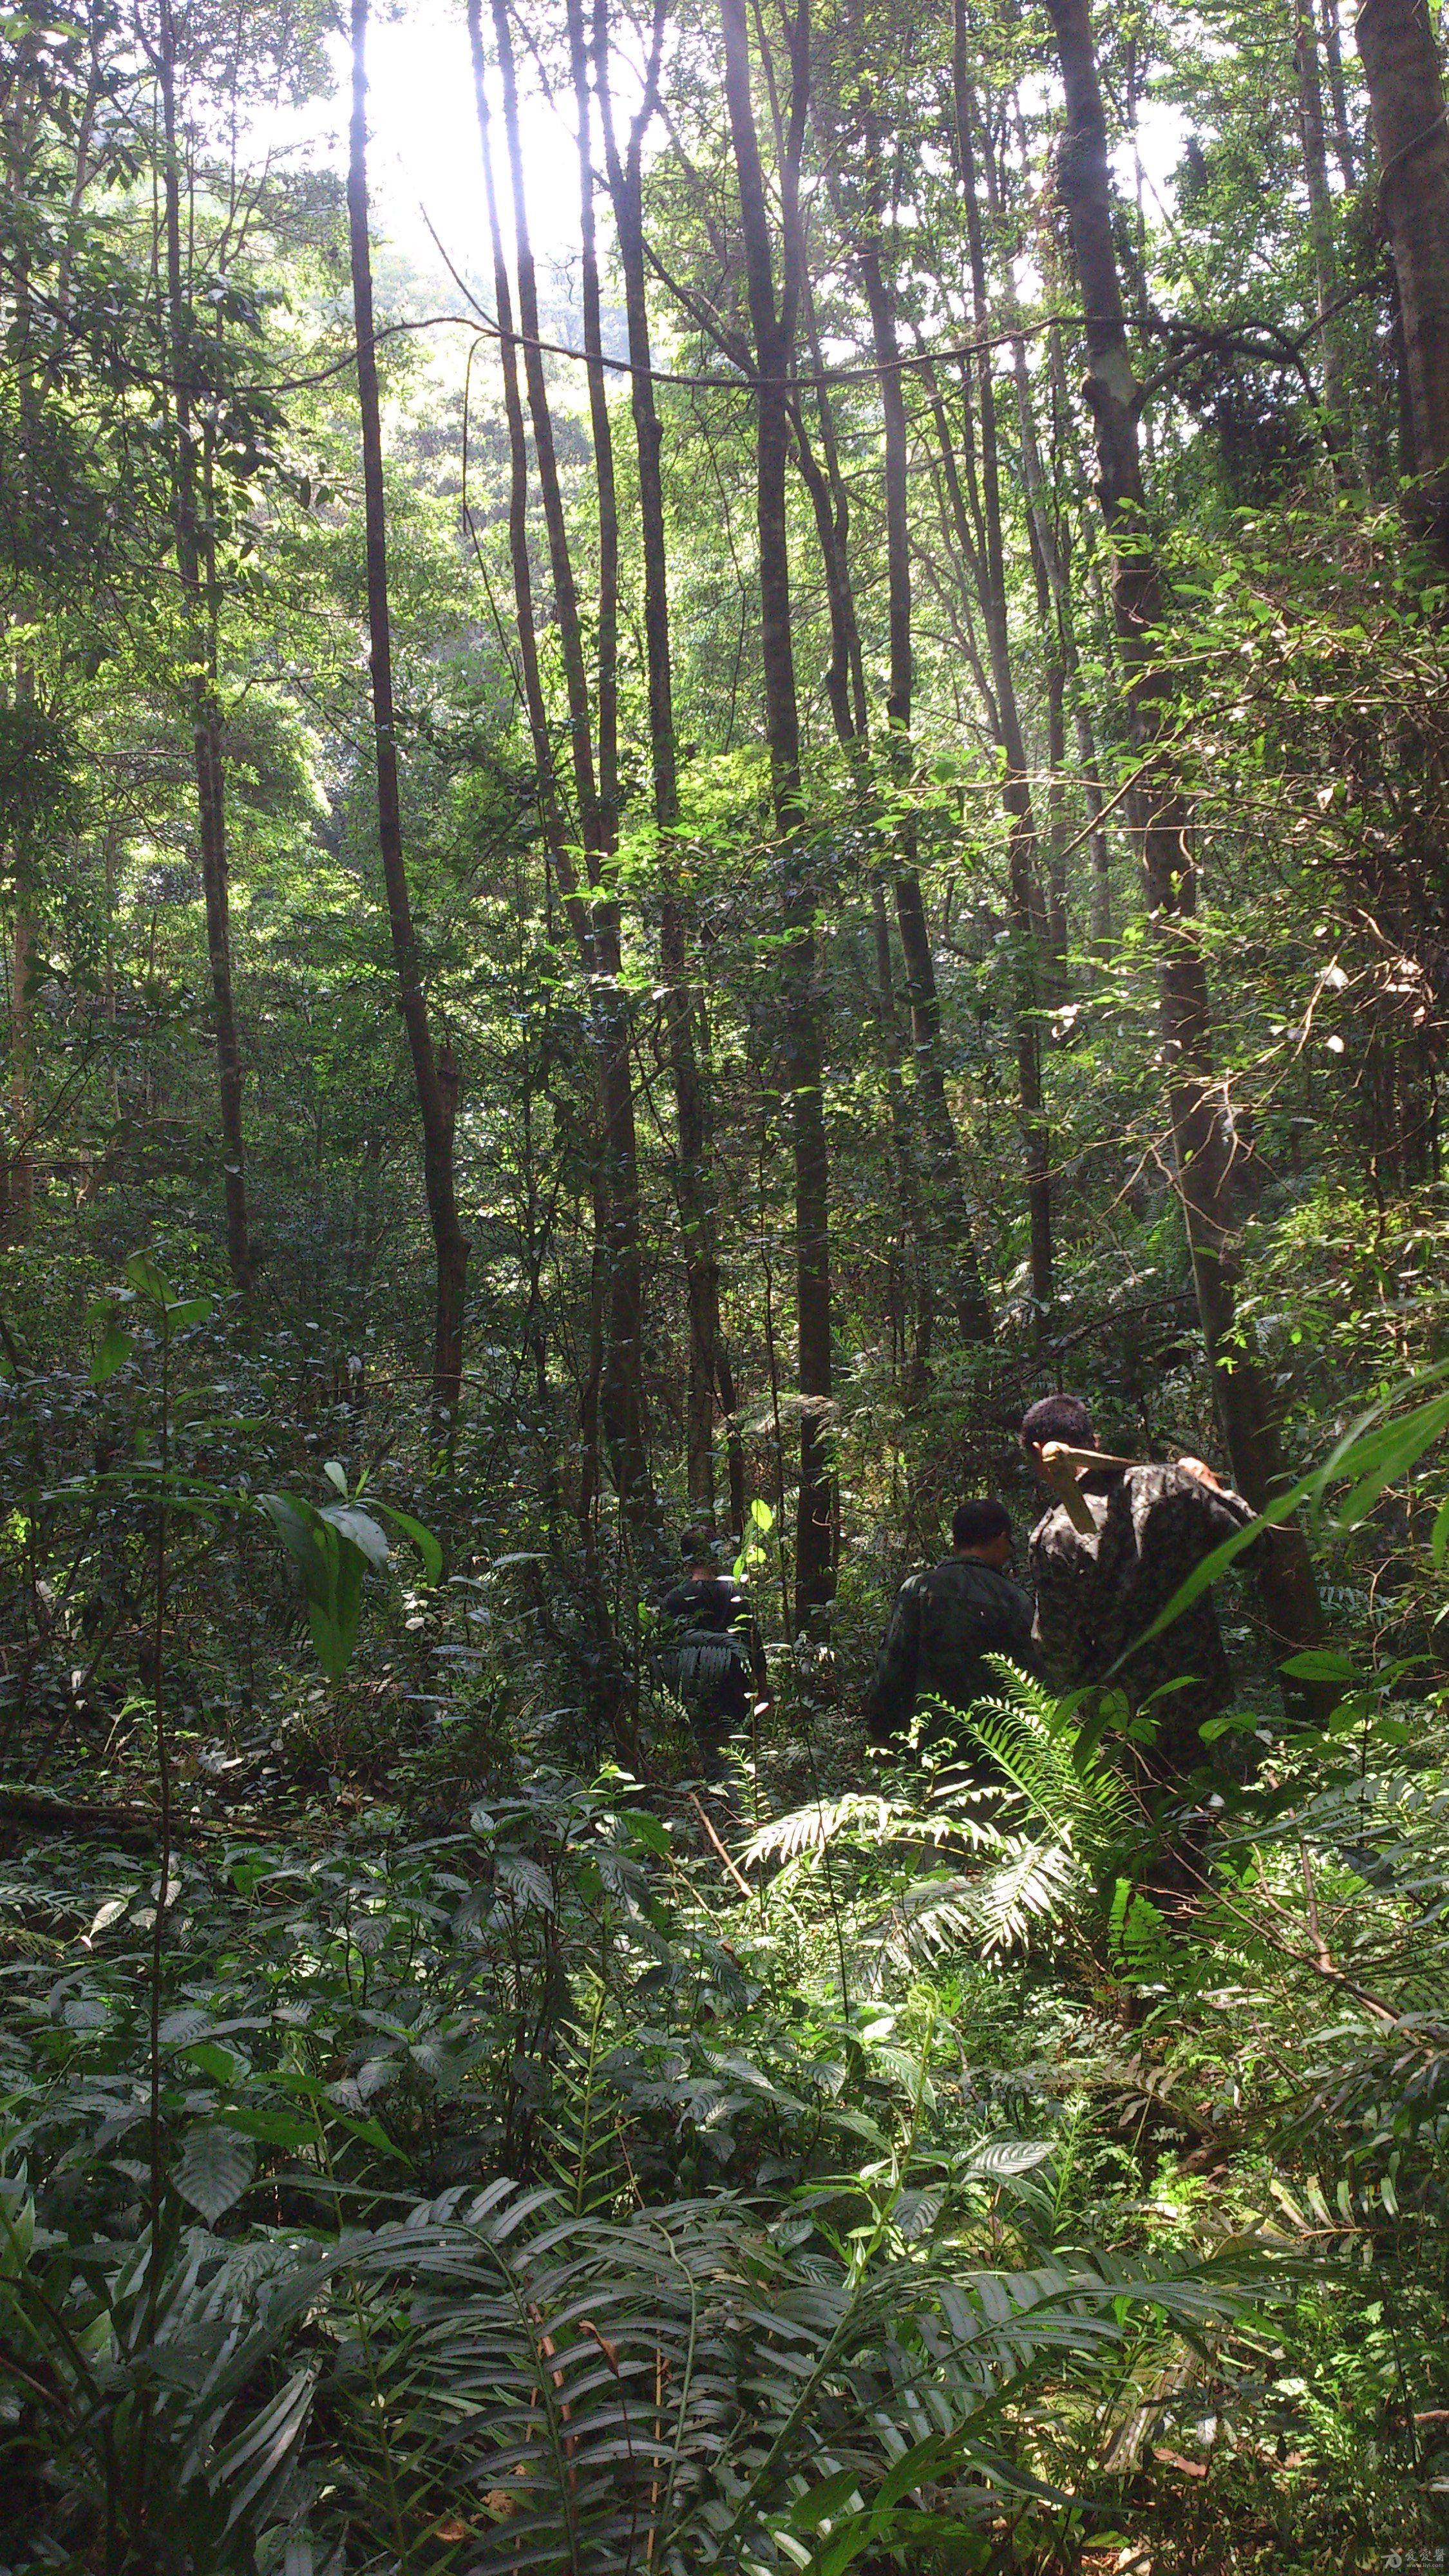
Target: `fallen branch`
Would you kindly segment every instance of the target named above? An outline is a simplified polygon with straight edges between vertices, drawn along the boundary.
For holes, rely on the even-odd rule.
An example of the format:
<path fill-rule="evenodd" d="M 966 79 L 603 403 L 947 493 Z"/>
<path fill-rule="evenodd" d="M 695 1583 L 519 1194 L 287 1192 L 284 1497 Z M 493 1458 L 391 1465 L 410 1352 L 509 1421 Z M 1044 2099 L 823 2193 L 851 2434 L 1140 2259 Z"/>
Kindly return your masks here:
<path fill-rule="evenodd" d="M 119 1806 L 90 1801 L 64 1799 L 39 1790 L 0 1783 L 0 1826 L 10 1824 L 29 1828 L 33 1832 L 103 1837 L 125 1845 L 153 1846 L 160 1838 L 160 1814 L 141 1805 Z M 174 1821 L 178 1833 L 209 1838 L 219 1836 L 235 1838 L 235 1828 L 192 1817 L 177 1817 Z"/>

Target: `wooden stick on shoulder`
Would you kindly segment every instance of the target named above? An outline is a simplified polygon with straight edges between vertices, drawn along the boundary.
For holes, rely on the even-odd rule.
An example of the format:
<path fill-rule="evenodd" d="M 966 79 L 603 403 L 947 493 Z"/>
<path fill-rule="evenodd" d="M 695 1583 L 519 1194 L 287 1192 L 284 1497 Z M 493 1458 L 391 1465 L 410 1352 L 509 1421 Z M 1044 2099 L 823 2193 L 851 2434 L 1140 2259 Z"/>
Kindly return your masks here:
<path fill-rule="evenodd" d="M 1091 1450 L 1076 1448 L 1064 1443 L 1048 1441 L 1039 1450 L 1042 1474 L 1080 1534 L 1089 1537 L 1097 1536 L 1097 1525 L 1078 1483 L 1078 1474 L 1098 1468 L 1126 1468 L 1136 1462 Z"/>

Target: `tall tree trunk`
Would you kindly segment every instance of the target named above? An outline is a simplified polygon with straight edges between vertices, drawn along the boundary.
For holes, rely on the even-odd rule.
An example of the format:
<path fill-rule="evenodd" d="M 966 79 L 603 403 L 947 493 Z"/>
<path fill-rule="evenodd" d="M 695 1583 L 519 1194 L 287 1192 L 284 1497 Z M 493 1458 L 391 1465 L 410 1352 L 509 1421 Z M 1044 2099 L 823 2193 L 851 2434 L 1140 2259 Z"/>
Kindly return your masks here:
<path fill-rule="evenodd" d="M 1291 0 L 1299 111 L 1320 327 L 1324 432 L 1338 482 L 1346 487 L 1358 480 L 1353 454 L 1352 420 L 1337 304 L 1341 290 L 1332 194 L 1329 188 L 1318 36 L 1312 0 Z"/>
<path fill-rule="evenodd" d="M 228 1262 L 234 1286 L 244 1302 L 251 1297 L 251 1263 L 246 1199 L 242 1068 L 232 985 L 224 761 L 216 660 L 218 608 L 211 535 L 198 526 L 194 395 L 193 318 L 188 308 L 183 274 L 180 159 L 176 101 L 177 39 L 171 0 L 163 0 L 157 61 L 162 101 L 164 148 L 163 181 L 169 351 L 174 420 L 173 513 L 178 572 L 187 616 L 190 704 L 219 1102 Z"/>
<path fill-rule="evenodd" d="M 783 203 L 783 275 L 777 303 L 769 216 L 751 93 L 747 0 L 721 0 L 726 99 L 738 182 L 741 230 L 756 367 L 756 505 L 760 572 L 762 673 L 785 920 L 785 1054 L 794 1168 L 800 1452 L 795 1583 L 796 1625 L 804 1631 L 820 1620 L 834 1595 L 837 1508 L 830 1462 L 832 1389 L 829 1164 L 823 1100 L 824 1034 L 801 789 L 799 722 L 792 640 L 786 492 L 789 439 L 789 380 L 799 296 L 801 252 L 796 191 L 805 112 L 809 33 L 805 0 L 792 24 L 790 135 L 779 179 Z"/>
<path fill-rule="evenodd" d="M 889 661 L 887 753 L 903 821 L 898 828 L 893 899 L 902 948 L 918 1097 L 928 1156 L 925 1197 L 928 1212 L 927 1243 L 932 1273 L 946 1269 L 961 1339 L 966 1343 L 989 1343 L 993 1331 L 962 1174 L 958 1135 L 947 1092 L 940 1040 L 940 1014 L 928 920 L 916 862 L 916 833 L 909 807 L 914 671 L 909 506 L 909 434 L 894 308 L 886 285 L 879 236 L 869 231 L 855 248 L 871 321 L 873 346 L 880 371 L 886 515 Z M 867 153 L 875 157 L 874 137 L 867 137 Z"/>
<path fill-rule="evenodd" d="M 1357 36 L 1370 102 L 1380 168 L 1379 200 L 1393 251 L 1401 312 L 1416 481 L 1409 498 L 1410 523 L 1449 561 L 1449 140 L 1444 83 L 1429 0 L 1365 0 L 1357 18 Z"/>
<path fill-rule="evenodd" d="M 895 996 L 889 919 L 883 887 L 873 887 L 873 927 L 880 1020 L 885 1055 L 896 1185 L 899 1190 L 906 1238 L 910 1247 L 914 1294 L 910 1366 L 906 1373 L 908 1389 L 923 1389 L 927 1380 L 934 1330 L 933 1270 L 928 1258 L 928 1231 L 924 1222 L 916 1146 L 901 1069 L 903 1052 Z"/>
<path fill-rule="evenodd" d="M 435 1249 L 436 1291 L 432 1384 L 435 1402 L 452 1415 L 461 1399 L 465 1294 L 469 1245 L 458 1222 L 454 1170 L 456 1077 L 449 1058 L 436 1055 L 421 975 L 403 847 L 397 764 L 383 470 L 369 235 L 365 55 L 369 0 L 352 0 L 352 101 L 347 194 L 364 482 L 367 596 L 380 847 L 401 1016 L 408 1042 L 423 1138 L 425 1189 Z"/>
<path fill-rule="evenodd" d="M 31 1032 L 30 985 L 33 932 L 33 891 L 29 855 L 17 847 L 12 853 L 10 985 L 10 1060 L 9 1073 L 11 1140 L 9 1152 L 0 1165 L 0 1249 L 24 1243 L 29 1231 L 33 1198 L 30 1077 Z"/>
<path fill-rule="evenodd" d="M 1162 592 L 1143 486 L 1137 427 L 1138 391 L 1130 361 L 1113 233 L 1106 127 L 1087 0 L 1048 0 L 1064 78 L 1068 122 L 1057 164 L 1083 300 L 1089 367 L 1084 393 L 1095 422 L 1101 506 L 1111 548 L 1113 610 L 1126 678 L 1129 726 L 1141 773 L 1131 815 L 1142 855 L 1146 897 L 1158 941 L 1160 1010 L 1178 1177 L 1201 1322 L 1220 1418 L 1237 1486 L 1261 1510 L 1282 1480 L 1277 1429 L 1261 1374 L 1236 1332 L 1233 1230 L 1229 1191 L 1233 1154 L 1221 1083 L 1214 1077 L 1209 989 L 1196 927 L 1192 816 L 1163 745 L 1171 720 L 1171 679 L 1161 652 Z M 1324 1630 L 1314 1575 L 1300 1529 L 1289 1526 L 1269 1535 L 1260 1583 L 1268 1626 L 1281 1653 L 1318 1644 Z M 1291 1696 L 1313 1704 L 1313 1686 Z"/>
<path fill-rule="evenodd" d="M 664 0 L 656 0 L 645 95 L 621 151 L 615 131 L 610 78 L 607 0 L 596 0 L 594 49 L 607 172 L 624 290 L 638 474 L 653 802 L 661 880 L 659 943 L 677 1137 L 677 1192 L 685 1267 L 688 1332 L 686 1467 L 688 1500 L 698 1515 L 712 1520 L 715 1506 L 714 1429 L 716 1400 L 724 1405 L 716 1199 L 706 1079 L 696 1041 L 696 1005 L 689 974 L 688 909 L 673 890 L 679 801 L 668 595 L 668 559 L 660 453 L 663 435 L 654 394 L 642 206 L 642 148 L 657 102 L 657 78 L 665 25 Z M 728 1437 L 738 1447 L 738 1429 L 731 1418 Z"/>
<path fill-rule="evenodd" d="M 933 1341 L 937 1285 L 945 1284 L 962 1342 L 978 1344 L 992 1340 L 992 1317 L 980 1269 L 955 1122 L 945 1084 L 933 955 L 912 836 L 899 838 L 892 884 L 910 1010 L 916 1110 L 924 1153 L 909 1130 L 911 1101 L 901 1075 L 900 1042 L 888 932 L 882 945 L 881 889 L 875 889 L 877 977 L 897 1162 L 917 1262 L 912 1367 L 921 1380 Z M 796 460 L 811 496 L 826 583 L 832 645 L 825 686 L 838 739 L 854 772 L 864 813 L 871 807 L 868 704 L 848 549 L 849 504 L 807 279 L 801 280 L 815 374 L 823 464 L 814 456 L 801 410 L 794 412 Z M 900 399 L 899 367 L 882 375 L 896 396 L 895 411 L 885 417 L 890 657 L 887 711 L 896 763 L 909 733 L 911 702 L 911 601 L 906 519 L 906 422 Z"/>
<path fill-rule="evenodd" d="M 796 461 L 811 498 L 821 552 L 831 634 L 831 658 L 823 679 L 836 734 L 852 774 L 863 830 L 874 833 L 879 817 L 869 765 L 869 724 L 863 664 L 848 553 L 848 503 L 806 279 L 805 294 L 817 394 L 824 463 L 815 455 L 801 409 L 793 410 Z M 895 999 L 889 923 L 882 884 L 872 889 L 878 1010 L 885 1060 L 894 1158 L 892 1176 L 913 1258 L 915 1290 L 910 1375 L 917 1389 L 924 1384 L 934 1337 L 936 1264 L 932 1257 L 937 1228 L 928 1220 L 908 1091 L 903 1078 L 901 1034 Z"/>
<path fill-rule="evenodd" d="M 560 797 L 537 642 L 528 523 L 528 458 L 513 306 L 494 169 L 480 0 L 468 0 L 467 13 L 490 240 L 510 465 L 508 525 L 522 700 L 534 757 L 539 814 L 551 876 L 556 880 L 583 971 L 594 990 L 597 956 L 593 921 L 581 887 Z M 610 1217 L 601 1156 L 594 1175 L 588 1346 L 579 1389 L 579 1471 L 575 1499 L 587 1600 L 595 1631 L 594 1711 L 609 1732 L 618 1759 L 629 1769 L 639 1769 L 636 1694 L 631 1692 L 598 1548 L 598 1501 L 602 1483 L 600 1398 L 608 1317 Z M 607 1130 L 608 1112 L 601 1024 L 596 1012 L 591 1017 L 601 1133 Z"/>
<path fill-rule="evenodd" d="M 1339 0 L 1321 0 L 1323 41 L 1333 112 L 1332 141 L 1344 189 L 1351 194 L 1359 183 L 1343 66 L 1339 9 Z"/>
<path fill-rule="evenodd" d="M 1003 801 L 1007 816 L 1009 905 L 1016 965 L 1016 1039 L 1028 1202 L 1032 1296 L 1038 1333 L 1045 1330 L 1054 1296 L 1050 1134 L 1045 1113 L 1041 1065 L 1043 910 L 1039 886 L 1038 835 L 1011 654 L 985 254 L 973 140 L 974 103 L 969 75 L 965 0 L 953 0 L 953 92 L 957 150 L 967 226 L 976 358 L 982 540 L 979 556 L 981 607 L 987 633 L 1004 766 Z"/>
<path fill-rule="evenodd" d="M 616 538 L 611 445 L 600 370 L 598 275 L 592 244 L 592 205 L 585 228 L 585 321 L 602 545 L 598 723 L 596 729 L 540 339 L 538 297 L 522 151 L 515 59 L 506 0 L 493 0 L 493 22 L 499 67 L 514 224 L 520 334 L 564 677 L 577 814 L 591 896 L 591 1006 L 599 1071 L 607 1266 L 606 1311 L 600 1414 L 613 1477 L 625 1516 L 641 1528 L 651 1525 L 656 1514 L 647 1458 L 642 1369 L 643 1290 L 638 1159 L 632 1075 L 630 1014 L 622 979 L 621 918 L 612 873 L 617 800 L 615 642 L 617 609 L 610 561 Z M 590 195 L 587 84 L 584 80 L 579 141 L 583 191 Z M 571 29 L 576 57 L 582 46 L 582 24 L 576 11 Z"/>
<path fill-rule="evenodd" d="M 1013 340 L 1024 492 L 1036 553 L 1045 574 L 1055 620 L 1055 649 L 1076 738 L 1078 771 L 1085 799 L 1092 872 L 1090 914 L 1092 947 L 1100 954 L 1111 945 L 1112 911 L 1109 840 L 1101 819 L 1104 802 L 1096 742 L 1081 673 L 1067 553 L 1049 507 L 1023 339 Z"/>

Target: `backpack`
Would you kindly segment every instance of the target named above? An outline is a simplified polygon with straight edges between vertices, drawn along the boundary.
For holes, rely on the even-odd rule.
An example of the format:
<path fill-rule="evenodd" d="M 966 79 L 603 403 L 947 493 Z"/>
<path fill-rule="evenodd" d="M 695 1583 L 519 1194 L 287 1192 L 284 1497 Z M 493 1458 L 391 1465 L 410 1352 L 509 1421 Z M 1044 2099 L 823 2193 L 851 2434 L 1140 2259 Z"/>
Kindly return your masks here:
<path fill-rule="evenodd" d="M 668 1688 L 687 1705 L 716 1704 L 726 1686 L 749 1662 L 742 1641 L 731 1632 L 694 1627 L 685 1629 L 662 1650 L 659 1660 L 661 1674 Z"/>

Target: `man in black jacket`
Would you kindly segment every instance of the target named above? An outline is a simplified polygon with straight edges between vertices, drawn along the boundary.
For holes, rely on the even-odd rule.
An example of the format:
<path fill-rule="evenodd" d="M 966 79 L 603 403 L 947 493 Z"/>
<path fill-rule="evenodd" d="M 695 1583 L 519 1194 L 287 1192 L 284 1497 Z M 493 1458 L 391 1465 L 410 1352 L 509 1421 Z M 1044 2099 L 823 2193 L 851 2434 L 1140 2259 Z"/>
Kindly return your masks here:
<path fill-rule="evenodd" d="M 1012 1544 L 1010 1518 L 1001 1502 L 992 1499 L 963 1503 L 952 1518 L 953 1553 L 934 1568 L 910 1577 L 899 1592 L 865 1706 L 870 1741 L 883 1746 L 906 1734 L 916 1710 L 928 1703 L 922 1741 L 933 1749 L 951 1748 L 961 1736 L 951 1714 L 965 1715 L 976 1701 L 1000 1694 L 1000 1679 L 983 1660 L 989 1654 L 1002 1655 L 1029 1672 L 1036 1670 L 1030 1598 L 1005 1574 Z"/>
<path fill-rule="evenodd" d="M 733 1576 L 718 1571 L 715 1542 L 708 1530 L 698 1526 L 683 1533 L 684 1578 L 666 1594 L 660 1606 L 662 1633 L 659 1667 L 663 1679 L 688 1712 L 699 1748 L 706 1778 L 721 1775 L 725 1742 L 748 1719 L 752 1694 L 761 1703 L 769 1698 L 767 1668 L 761 1639 L 746 1592 Z"/>

